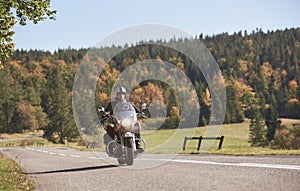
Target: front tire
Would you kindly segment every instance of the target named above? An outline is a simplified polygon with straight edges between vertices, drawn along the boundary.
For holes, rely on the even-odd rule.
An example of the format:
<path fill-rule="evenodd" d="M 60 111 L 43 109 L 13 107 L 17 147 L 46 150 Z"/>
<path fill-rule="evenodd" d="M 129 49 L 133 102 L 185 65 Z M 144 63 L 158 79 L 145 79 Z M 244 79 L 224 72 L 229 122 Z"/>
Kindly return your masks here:
<path fill-rule="evenodd" d="M 133 138 L 126 138 L 125 147 L 126 145 L 126 162 L 128 166 L 134 165 L 133 164 L 134 154 L 134 151 L 133 146 L 134 148 Z"/>
<path fill-rule="evenodd" d="M 122 165 L 124 165 L 126 162 L 126 160 L 124 159 L 117 159 L 119 164 Z"/>

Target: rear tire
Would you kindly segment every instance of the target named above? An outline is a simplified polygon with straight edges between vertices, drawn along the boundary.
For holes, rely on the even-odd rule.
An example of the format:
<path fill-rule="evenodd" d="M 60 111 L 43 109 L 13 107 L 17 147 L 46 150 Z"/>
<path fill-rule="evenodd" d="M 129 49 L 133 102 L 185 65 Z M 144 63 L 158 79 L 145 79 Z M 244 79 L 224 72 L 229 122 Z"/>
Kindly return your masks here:
<path fill-rule="evenodd" d="M 128 166 L 129 166 L 133 165 L 134 153 L 134 148 L 133 150 L 134 145 L 133 140 L 132 138 L 126 138 L 125 147 L 126 145 L 126 162 Z"/>

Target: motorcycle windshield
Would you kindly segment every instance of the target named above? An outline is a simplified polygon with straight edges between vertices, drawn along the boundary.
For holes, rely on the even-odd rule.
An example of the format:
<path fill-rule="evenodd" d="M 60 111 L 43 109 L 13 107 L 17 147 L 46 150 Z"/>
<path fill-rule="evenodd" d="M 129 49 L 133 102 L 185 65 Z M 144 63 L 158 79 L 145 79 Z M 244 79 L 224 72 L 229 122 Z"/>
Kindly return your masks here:
<path fill-rule="evenodd" d="M 135 122 L 136 120 L 136 112 L 133 106 L 128 102 L 119 102 L 119 104 L 118 102 L 114 108 L 114 111 L 113 112 L 115 116 L 119 119 L 126 118 L 132 118 Z"/>

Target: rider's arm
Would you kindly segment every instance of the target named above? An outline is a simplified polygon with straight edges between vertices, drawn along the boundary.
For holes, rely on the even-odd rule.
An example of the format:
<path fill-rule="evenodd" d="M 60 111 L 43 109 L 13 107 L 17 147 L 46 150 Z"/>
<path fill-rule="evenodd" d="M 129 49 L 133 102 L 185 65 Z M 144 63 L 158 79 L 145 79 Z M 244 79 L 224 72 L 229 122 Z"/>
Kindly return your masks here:
<path fill-rule="evenodd" d="M 131 103 L 134 108 L 136 112 L 136 113 L 140 113 L 140 111 L 136 106 L 135 104 Z"/>
<path fill-rule="evenodd" d="M 113 112 L 112 103 L 110 102 L 106 108 L 105 111 L 109 112 L 112 116 Z"/>

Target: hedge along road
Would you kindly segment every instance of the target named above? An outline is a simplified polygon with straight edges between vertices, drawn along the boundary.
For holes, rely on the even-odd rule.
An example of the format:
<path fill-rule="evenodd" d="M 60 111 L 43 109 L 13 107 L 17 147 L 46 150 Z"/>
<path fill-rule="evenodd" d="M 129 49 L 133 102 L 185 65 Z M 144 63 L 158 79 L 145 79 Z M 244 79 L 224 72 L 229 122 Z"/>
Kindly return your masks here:
<path fill-rule="evenodd" d="M 2 148 L 0 150 L 4 155 L 17 161 L 25 170 L 30 177 L 36 181 L 36 190 L 151 190 L 240 190 L 298 190 L 300 183 L 300 156 L 274 156 L 252 157 L 245 157 L 214 155 L 180 155 L 170 161 L 168 156 L 163 154 L 144 154 L 136 159 L 133 167 L 119 166 L 115 160 L 111 160 L 111 163 L 106 162 L 106 153 L 97 153 L 97 155 L 89 151 L 80 151 L 64 147 L 56 148 L 52 147 L 46 148 Z M 155 163 L 163 161 L 161 165 L 151 168 L 135 168 L 135 167 L 148 165 Z"/>

